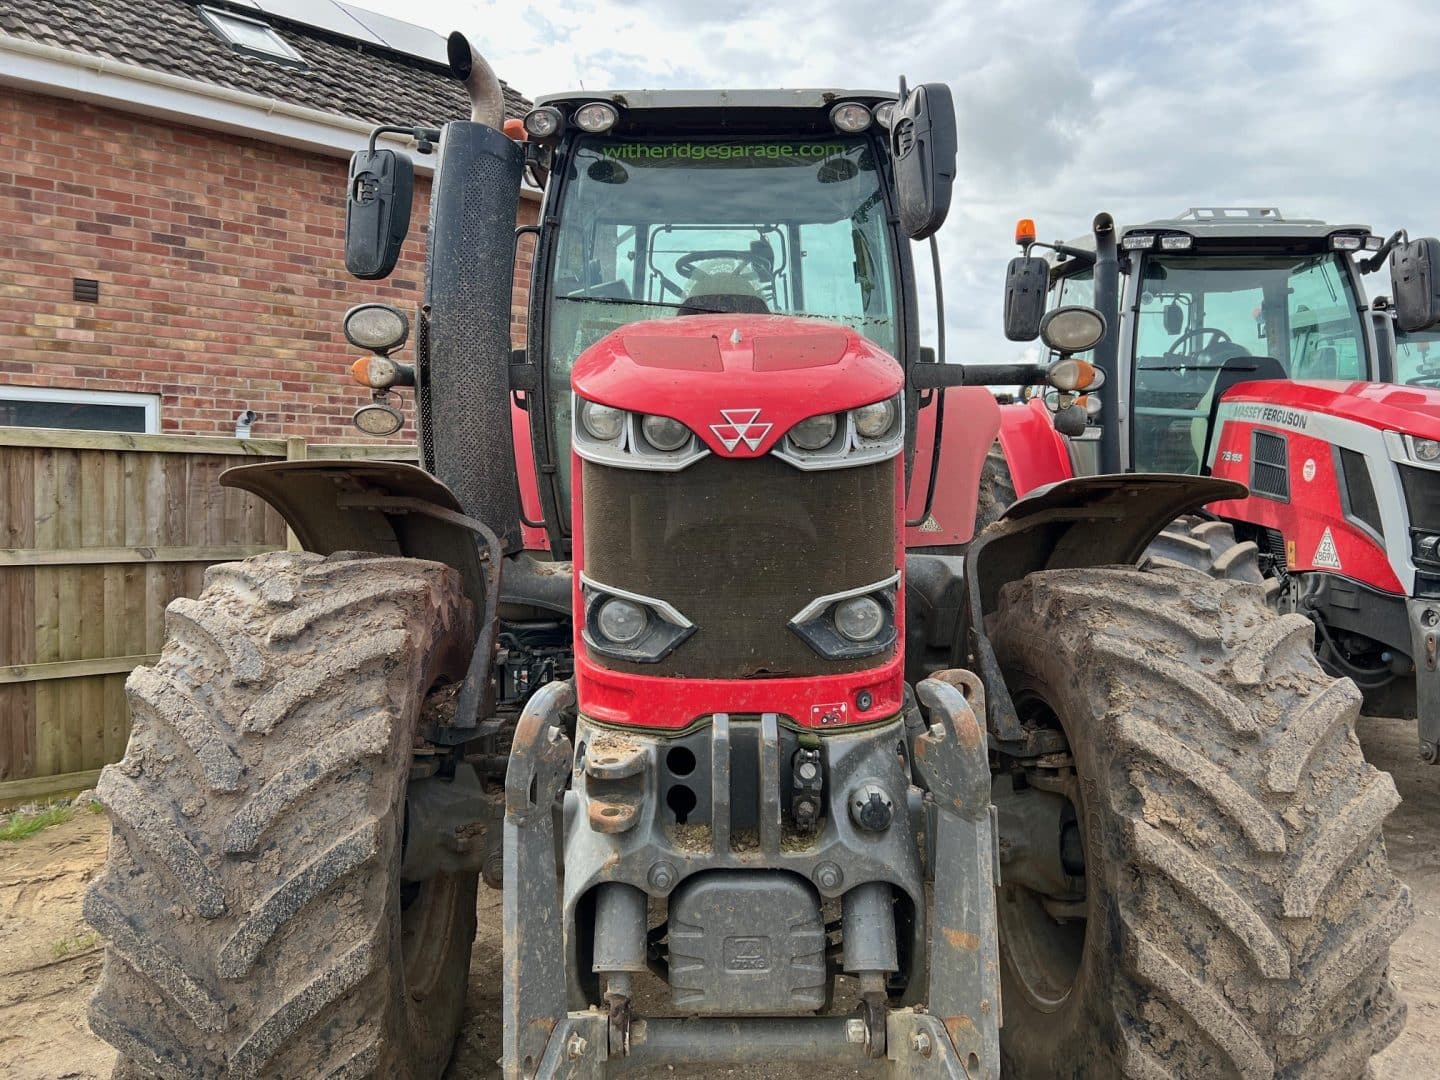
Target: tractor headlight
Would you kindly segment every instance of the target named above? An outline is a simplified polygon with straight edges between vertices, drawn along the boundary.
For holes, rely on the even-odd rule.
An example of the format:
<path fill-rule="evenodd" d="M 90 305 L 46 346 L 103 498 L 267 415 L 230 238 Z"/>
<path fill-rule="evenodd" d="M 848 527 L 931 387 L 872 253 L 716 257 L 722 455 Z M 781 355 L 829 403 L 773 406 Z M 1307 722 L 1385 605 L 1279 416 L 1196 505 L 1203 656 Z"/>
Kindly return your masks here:
<path fill-rule="evenodd" d="M 1046 346 L 1063 354 L 1067 354 L 1086 351 L 1094 347 L 1104 335 L 1106 328 L 1104 316 L 1097 309 L 1076 305 L 1055 308 L 1046 314 L 1040 323 L 1040 336 Z"/>
<path fill-rule="evenodd" d="M 838 131 L 852 134 L 861 132 L 870 127 L 873 118 L 869 109 L 858 103 L 848 102 L 838 104 L 831 109 L 830 116 L 832 124 Z"/>
<path fill-rule="evenodd" d="M 628 644 L 634 642 L 644 633 L 649 621 L 645 610 L 639 605 L 623 598 L 616 597 L 604 601 L 596 613 L 596 625 L 601 634 L 610 641 L 619 644 Z"/>
<path fill-rule="evenodd" d="M 641 429 L 646 441 L 657 450 L 668 452 L 678 450 L 688 442 L 691 433 L 685 425 L 671 418 L 657 415 L 646 415 L 641 422 Z"/>
<path fill-rule="evenodd" d="M 344 317 L 342 325 L 344 334 L 349 342 L 357 347 L 384 354 L 401 347 L 408 337 L 409 325 L 407 317 L 397 308 L 383 303 L 366 303 L 351 308 Z"/>
<path fill-rule="evenodd" d="M 558 109 L 551 106 L 544 106 L 533 110 L 524 117 L 523 125 L 528 135 L 534 138 L 541 139 L 548 138 L 556 134 L 561 128 L 563 121 L 563 116 Z"/>
<path fill-rule="evenodd" d="M 603 442 L 611 442 L 619 438 L 623 430 L 626 415 L 622 410 L 581 399 L 579 406 L 579 418 L 586 432 L 592 437 Z"/>
<path fill-rule="evenodd" d="M 876 105 L 873 111 L 874 121 L 889 131 L 893 123 L 894 113 L 896 103 L 892 101 L 886 101 Z"/>
<path fill-rule="evenodd" d="M 1440 441 L 1426 438 L 1412 438 L 1411 445 L 1415 459 L 1422 462 L 1433 463 L 1440 459 Z"/>
<path fill-rule="evenodd" d="M 870 596 L 858 596 L 840 602 L 834 609 L 833 619 L 838 632 L 852 642 L 866 642 L 875 638 L 885 626 L 885 613 L 879 602 Z"/>
<path fill-rule="evenodd" d="M 838 422 L 835 414 L 824 414 L 803 420 L 792 427 L 788 433 L 789 440 L 803 450 L 816 451 L 828 446 L 834 439 L 838 429 Z"/>
<path fill-rule="evenodd" d="M 583 131 L 593 134 L 603 133 L 613 128 L 618 121 L 618 111 L 613 105 L 603 102 L 595 102 L 583 106 L 573 115 L 574 123 Z"/>
<path fill-rule="evenodd" d="M 891 430 L 898 414 L 895 399 L 888 399 L 883 401 L 864 406 L 854 410 L 852 414 L 857 432 L 862 437 L 872 439 L 881 438 Z"/>

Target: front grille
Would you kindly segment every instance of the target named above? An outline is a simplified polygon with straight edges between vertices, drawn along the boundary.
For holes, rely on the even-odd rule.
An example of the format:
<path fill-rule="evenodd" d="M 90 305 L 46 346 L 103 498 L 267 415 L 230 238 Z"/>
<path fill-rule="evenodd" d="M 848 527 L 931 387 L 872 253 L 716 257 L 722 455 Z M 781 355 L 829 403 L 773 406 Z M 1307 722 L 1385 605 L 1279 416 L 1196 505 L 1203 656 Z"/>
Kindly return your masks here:
<path fill-rule="evenodd" d="M 1440 470 L 1426 469 L 1402 464 L 1399 469 L 1412 529 L 1432 533 L 1440 533 Z"/>
<path fill-rule="evenodd" d="M 895 573 L 895 462 L 889 461 L 846 469 L 803 472 L 772 456 L 734 461 L 712 455 L 679 472 L 618 469 L 588 461 L 581 463 L 585 574 L 597 583 L 667 601 L 695 625 L 697 631 L 659 663 L 640 664 L 592 655 L 594 661 L 614 670 L 669 677 L 735 679 L 839 673 L 879 667 L 894 653 L 848 660 L 824 660 L 789 627 L 787 621 L 815 598 L 880 581 Z"/>
<path fill-rule="evenodd" d="M 1285 437 L 1256 429 L 1253 434 L 1252 453 L 1251 488 L 1254 493 L 1289 501 L 1288 445 Z"/>
<path fill-rule="evenodd" d="M 1342 447 L 1339 452 L 1342 465 L 1347 504 L 1350 515 L 1366 525 L 1378 535 L 1383 532 L 1379 506 L 1364 454 Z"/>

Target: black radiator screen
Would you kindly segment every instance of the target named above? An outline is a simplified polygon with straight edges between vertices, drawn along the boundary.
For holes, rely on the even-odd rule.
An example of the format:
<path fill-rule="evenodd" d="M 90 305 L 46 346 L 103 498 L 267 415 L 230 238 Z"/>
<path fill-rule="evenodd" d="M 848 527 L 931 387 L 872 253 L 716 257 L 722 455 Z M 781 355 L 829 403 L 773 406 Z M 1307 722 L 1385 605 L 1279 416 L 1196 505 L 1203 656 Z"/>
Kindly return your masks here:
<path fill-rule="evenodd" d="M 789 620 L 815 598 L 890 578 L 896 571 L 895 462 L 891 461 L 845 469 L 803 472 L 774 457 L 738 460 L 710 456 L 678 473 L 626 470 L 585 462 L 582 475 L 585 573 L 596 582 L 668 601 L 697 626 L 697 631 L 659 664 L 636 664 L 595 656 L 596 661 L 611 669 L 677 677 L 726 679 L 835 673 L 879 667 L 889 654 L 845 661 L 825 660 L 787 626 Z"/>

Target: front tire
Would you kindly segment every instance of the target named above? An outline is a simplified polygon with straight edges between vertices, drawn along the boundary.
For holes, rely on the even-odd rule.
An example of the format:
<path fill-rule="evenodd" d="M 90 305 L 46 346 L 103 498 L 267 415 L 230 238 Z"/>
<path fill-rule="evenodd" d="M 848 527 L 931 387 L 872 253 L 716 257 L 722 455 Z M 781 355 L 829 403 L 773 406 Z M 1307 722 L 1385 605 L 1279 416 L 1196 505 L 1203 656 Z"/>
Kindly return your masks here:
<path fill-rule="evenodd" d="M 1355 1078 L 1403 1026 L 1405 1011 L 1387 974 L 1390 946 L 1413 918 L 1409 891 L 1390 873 L 1379 830 L 1399 800 L 1390 776 L 1364 763 L 1353 729 L 1360 698 L 1352 683 L 1325 675 L 1313 657 L 1307 620 L 1271 613 L 1255 585 L 1214 579 L 1183 569 L 1106 568 L 1041 572 L 1005 587 L 989 633 L 1024 722 L 1061 729 L 1070 755 L 1040 759 L 1051 780 L 1073 791 L 1084 854 L 1085 904 L 1066 909 L 1017 885 L 1002 886 L 999 900 L 1004 1014 L 1002 1054 L 1014 1078 Z"/>
<path fill-rule="evenodd" d="M 176 600 L 167 610 L 167 642 L 156 666 L 137 670 L 126 684 L 134 723 L 125 757 L 102 774 L 98 792 L 113 821 L 108 864 L 85 898 L 85 916 L 107 941 L 103 977 L 91 1003 L 91 1027 L 121 1051 L 117 1074 L 167 1077 L 438 1077 L 449 1057 L 461 1018 L 475 918 L 476 875 L 461 874 L 405 884 L 400 879 L 406 793 L 421 704 L 436 681 L 462 673 L 471 637 L 470 606 L 453 571 L 439 564 L 374 556 L 276 553 L 210 568 L 201 598 Z"/>

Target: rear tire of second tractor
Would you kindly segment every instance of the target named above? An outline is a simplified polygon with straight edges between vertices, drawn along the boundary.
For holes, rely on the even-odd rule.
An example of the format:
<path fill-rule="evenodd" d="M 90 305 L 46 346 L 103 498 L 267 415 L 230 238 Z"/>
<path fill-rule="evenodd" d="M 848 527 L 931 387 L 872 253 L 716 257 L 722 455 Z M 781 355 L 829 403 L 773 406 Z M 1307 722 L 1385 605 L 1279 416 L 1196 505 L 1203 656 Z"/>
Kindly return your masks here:
<path fill-rule="evenodd" d="M 1069 751 L 1015 764 L 1019 788 L 1068 792 L 1083 854 L 1083 899 L 1045 895 L 1003 877 L 999 900 L 1004 1016 L 1000 1042 L 1009 1077 L 1272 1079 L 1354 1080 L 1402 1028 L 1406 1010 L 1388 976 L 1389 948 L 1412 919 L 1411 896 L 1388 868 L 1380 826 L 1399 800 L 1392 779 L 1364 762 L 1353 728 L 1361 698 L 1352 683 L 1325 675 L 1312 654 L 1308 621 L 1271 612 L 1255 584 L 1214 579 L 1186 569 L 1099 568 L 1040 572 L 1005 587 L 988 630 L 1023 723 L 1061 731 Z M 1002 860 L 1033 837 L 1007 839 L 1001 831 Z"/>
<path fill-rule="evenodd" d="M 115 1076 L 187 1080 L 227 1077 L 436 1077 L 446 1066 L 459 1028 L 476 925 L 476 874 L 460 872 L 411 883 L 400 880 L 418 718 L 430 688 L 463 674 L 472 639 L 471 607 L 453 570 L 435 563 L 367 555 L 274 553 L 211 568 L 201 598 L 176 600 L 167 611 L 167 642 L 156 666 L 136 670 L 127 685 L 133 728 L 124 758 L 104 771 L 97 791 L 113 823 L 107 865 L 85 897 L 85 916 L 107 942 L 103 974 L 89 1010 L 92 1029 L 121 1050 Z"/>

